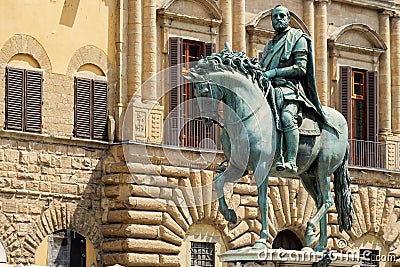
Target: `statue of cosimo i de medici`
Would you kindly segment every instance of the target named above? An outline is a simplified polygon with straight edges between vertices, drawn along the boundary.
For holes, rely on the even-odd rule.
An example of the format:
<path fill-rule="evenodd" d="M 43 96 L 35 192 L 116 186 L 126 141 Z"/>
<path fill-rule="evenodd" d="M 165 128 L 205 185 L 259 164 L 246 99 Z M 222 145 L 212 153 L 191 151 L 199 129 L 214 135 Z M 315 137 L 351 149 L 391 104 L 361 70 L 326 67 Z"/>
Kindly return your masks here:
<path fill-rule="evenodd" d="M 277 160 L 276 169 L 279 171 L 286 170 L 292 173 L 296 173 L 298 169 L 296 165 L 296 160 L 299 143 L 299 132 L 298 125 L 301 124 L 301 109 L 306 108 L 317 116 L 323 122 L 329 125 L 321 105 L 316 88 L 312 50 L 312 42 L 309 36 L 298 29 L 291 28 L 289 25 L 290 19 L 290 14 L 288 9 L 282 5 L 278 5 L 273 9 L 271 17 L 272 21 L 272 25 L 275 31 L 274 36 L 265 46 L 260 62 L 260 66 L 265 69 L 264 76 L 271 80 L 275 95 L 274 95 L 278 113 L 278 125 L 281 125 L 287 148 L 287 157 L 285 162 Z"/>

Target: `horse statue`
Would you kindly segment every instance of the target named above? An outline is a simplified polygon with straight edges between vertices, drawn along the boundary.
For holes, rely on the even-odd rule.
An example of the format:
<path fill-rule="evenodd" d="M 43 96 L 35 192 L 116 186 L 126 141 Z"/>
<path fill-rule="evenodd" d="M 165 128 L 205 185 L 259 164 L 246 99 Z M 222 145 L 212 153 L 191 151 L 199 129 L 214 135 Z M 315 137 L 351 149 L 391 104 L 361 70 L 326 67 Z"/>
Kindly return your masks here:
<path fill-rule="evenodd" d="M 336 129 L 320 122 L 317 135 L 301 135 L 297 160 L 298 171 L 296 175 L 277 171 L 272 167 L 278 156 L 279 136 L 274 115 L 274 108 L 268 98 L 273 89 L 268 79 L 264 77 L 256 58 L 249 59 L 243 52 L 233 52 L 228 48 L 220 52 L 201 59 L 188 73 L 185 77 L 189 82 L 193 83 L 194 93 L 198 101 L 201 117 L 206 126 L 211 126 L 216 123 L 223 127 L 221 134 L 221 140 L 225 156 L 230 164 L 214 177 L 214 183 L 219 203 L 219 210 L 227 221 L 237 224 L 237 217 L 235 211 L 228 208 L 224 195 L 223 187 L 226 182 L 234 182 L 252 170 L 258 190 L 258 203 L 261 216 L 262 227 L 259 238 L 255 243 L 252 249 L 266 249 L 268 234 L 268 220 L 267 189 L 269 176 L 284 177 L 300 177 L 303 185 L 315 202 L 317 211 L 307 223 L 304 239 L 305 246 L 310 248 L 316 240 L 316 227 L 319 222 L 320 236 L 313 250 L 318 251 L 324 250 L 327 244 L 327 211 L 335 202 L 338 215 L 338 222 L 341 231 L 350 229 L 353 221 L 352 215 L 353 211 L 350 188 L 350 176 L 347 168 L 349 153 L 347 122 L 340 112 L 328 107 L 322 107 L 329 121 Z M 332 199 L 330 187 L 330 177 L 333 173 L 334 181 L 335 200 Z M 218 112 L 222 104 L 224 106 L 223 113 L 224 120 L 223 126 Z"/>

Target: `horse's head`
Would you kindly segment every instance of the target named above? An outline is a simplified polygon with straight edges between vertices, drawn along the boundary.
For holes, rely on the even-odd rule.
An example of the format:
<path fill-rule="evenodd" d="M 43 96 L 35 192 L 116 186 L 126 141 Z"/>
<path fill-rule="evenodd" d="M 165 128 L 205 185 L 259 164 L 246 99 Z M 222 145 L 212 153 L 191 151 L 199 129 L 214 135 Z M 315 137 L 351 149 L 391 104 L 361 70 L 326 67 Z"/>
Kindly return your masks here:
<path fill-rule="evenodd" d="M 223 93 L 219 85 L 213 82 L 206 79 L 204 75 L 200 75 L 194 72 L 189 72 L 188 75 L 183 77 L 193 84 L 194 92 L 199 106 L 200 114 L 203 122 L 207 127 L 211 127 L 214 123 L 218 123 L 219 119 L 218 110 L 219 105 L 219 101 L 223 99 Z"/>

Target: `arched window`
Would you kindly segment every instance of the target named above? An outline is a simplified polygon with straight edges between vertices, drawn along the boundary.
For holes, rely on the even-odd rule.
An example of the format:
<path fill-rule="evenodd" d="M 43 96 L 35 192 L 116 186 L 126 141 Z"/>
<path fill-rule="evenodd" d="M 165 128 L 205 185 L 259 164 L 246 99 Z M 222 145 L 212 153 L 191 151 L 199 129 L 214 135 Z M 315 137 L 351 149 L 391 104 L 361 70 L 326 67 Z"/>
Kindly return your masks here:
<path fill-rule="evenodd" d="M 304 247 L 303 246 L 299 238 L 292 231 L 288 230 L 284 230 L 280 232 L 279 232 L 273 242 L 272 247 L 273 249 L 277 249 L 281 248 L 291 250 L 300 250 Z"/>
<path fill-rule="evenodd" d="M 79 69 L 74 81 L 75 101 L 74 136 L 84 138 L 102 140 L 107 140 L 107 121 L 108 115 L 107 110 L 108 88 L 108 84 L 106 78 L 100 69 L 95 66 L 90 64 L 86 64 Z"/>

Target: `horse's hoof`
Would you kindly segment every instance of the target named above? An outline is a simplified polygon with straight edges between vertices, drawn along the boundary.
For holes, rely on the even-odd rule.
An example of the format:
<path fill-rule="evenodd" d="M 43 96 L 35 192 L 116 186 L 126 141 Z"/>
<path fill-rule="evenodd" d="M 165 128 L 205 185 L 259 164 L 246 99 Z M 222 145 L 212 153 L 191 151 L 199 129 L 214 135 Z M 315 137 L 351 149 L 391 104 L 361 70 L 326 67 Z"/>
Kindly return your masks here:
<path fill-rule="evenodd" d="M 237 222 L 237 216 L 234 210 L 230 209 L 229 208 L 228 213 L 226 220 L 230 222 L 231 223 L 236 224 Z"/>
<path fill-rule="evenodd" d="M 253 249 L 259 250 L 263 250 L 267 249 L 267 240 L 262 238 L 260 238 L 260 239 L 256 241 L 252 248 Z"/>
<path fill-rule="evenodd" d="M 303 251 L 307 252 L 314 251 L 311 247 L 305 246 L 307 247 L 304 247 L 300 250 Z"/>

